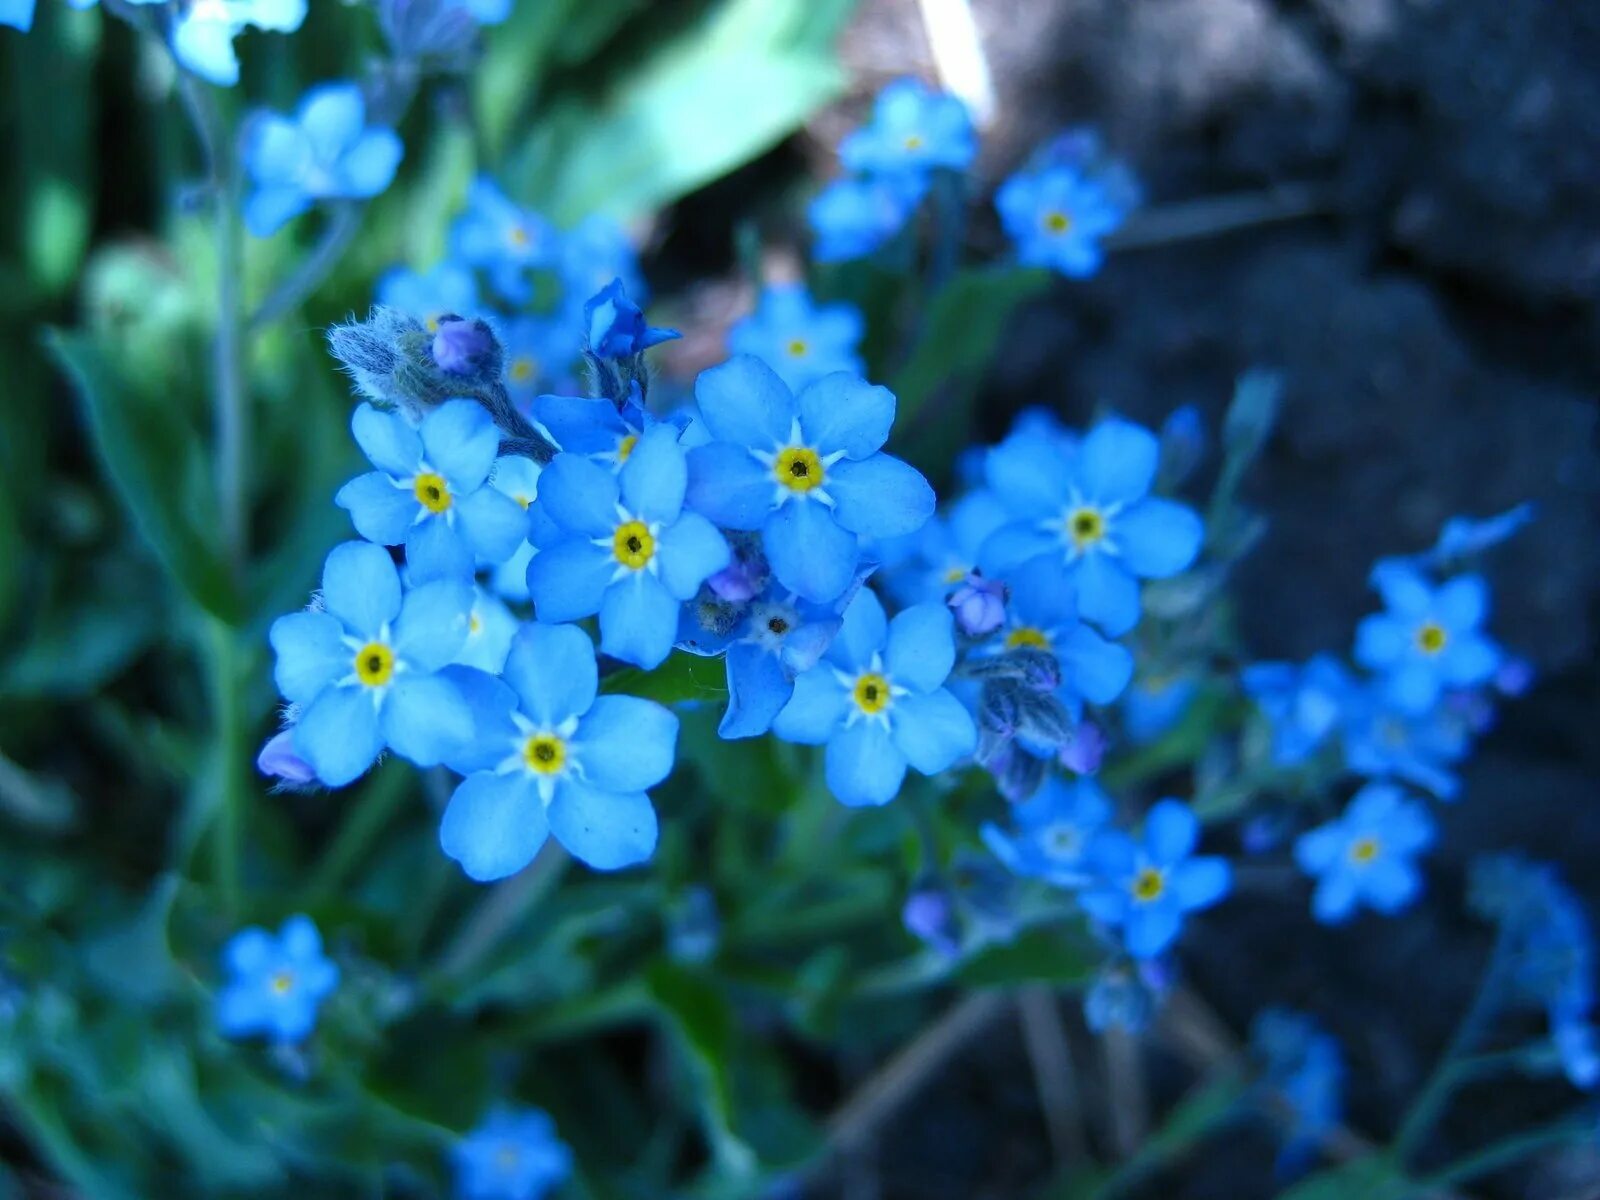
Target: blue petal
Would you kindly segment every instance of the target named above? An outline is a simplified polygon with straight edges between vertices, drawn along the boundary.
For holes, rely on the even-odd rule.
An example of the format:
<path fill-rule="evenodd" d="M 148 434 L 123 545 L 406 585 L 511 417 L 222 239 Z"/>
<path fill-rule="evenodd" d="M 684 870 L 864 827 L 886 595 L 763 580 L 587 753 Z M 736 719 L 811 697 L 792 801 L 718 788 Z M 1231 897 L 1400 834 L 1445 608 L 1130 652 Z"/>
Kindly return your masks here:
<path fill-rule="evenodd" d="M 824 456 L 843 450 L 847 459 L 865 459 L 879 450 L 887 439 L 894 420 L 896 405 L 895 397 L 887 388 L 871 385 L 850 373 L 841 371 L 830 374 L 805 388 L 797 397 L 796 406 L 804 440 Z"/>
<path fill-rule="evenodd" d="M 228 984 L 218 991 L 216 999 L 216 1018 L 218 1029 L 223 1036 L 238 1039 L 268 1031 L 272 1022 L 271 1004 L 266 993 L 256 980 Z"/>
<path fill-rule="evenodd" d="M 1129 954 L 1136 958 L 1145 959 L 1156 957 L 1171 945 L 1181 930 L 1182 914 L 1175 904 L 1153 903 L 1132 906 L 1128 911 L 1124 923 L 1124 937 Z"/>
<path fill-rule="evenodd" d="M 258 926 L 248 926 L 237 933 L 224 945 L 223 960 L 227 971 L 234 976 L 254 976 L 269 970 L 277 955 L 276 941 L 268 931 Z"/>
<path fill-rule="evenodd" d="M 1073 475 L 1085 500 L 1098 505 L 1131 504 L 1147 494 L 1155 475 L 1159 458 L 1159 443 L 1154 434 L 1138 425 L 1117 419 L 1102 421 L 1083 439 Z"/>
<path fill-rule="evenodd" d="M 639 438 L 620 473 L 621 497 L 629 512 L 651 522 L 669 522 L 676 519 L 683 506 L 688 472 L 684 451 L 678 444 L 678 432 L 671 425 L 663 423 L 647 429 Z"/>
<path fill-rule="evenodd" d="M 1400 911 L 1413 902 L 1421 891 L 1421 875 L 1410 862 L 1393 856 L 1381 856 L 1363 871 L 1360 880 L 1361 890 L 1369 904 L 1380 913 L 1391 914 Z"/>
<path fill-rule="evenodd" d="M 854 535 L 839 527 L 828 510 L 819 502 L 796 498 L 786 504 L 767 521 L 763 531 L 763 542 L 774 576 L 786 588 L 815 603 L 825 603 L 839 597 L 853 581 L 858 560 L 857 540 Z"/>
<path fill-rule="evenodd" d="M 1065 671 L 1068 685 L 1085 699 L 1096 704 L 1108 704 L 1122 693 L 1131 679 L 1134 659 L 1126 647 L 1105 639 L 1088 626 L 1079 624 L 1057 641 L 1053 648 Z"/>
<path fill-rule="evenodd" d="M 1012 515 L 1030 520 L 1058 516 L 1066 507 L 1069 497 L 1066 475 L 1068 463 L 1052 441 L 1033 433 L 1019 431 L 988 451 L 984 461 L 984 478 L 989 488 Z"/>
<path fill-rule="evenodd" d="M 445 854 L 458 862 L 472 879 L 486 882 L 511 876 L 529 864 L 547 839 L 549 827 L 545 809 L 532 782 L 523 773 L 504 776 L 482 771 L 465 779 L 456 789 L 447 806 L 440 827 L 440 844 Z"/>
<path fill-rule="evenodd" d="M 728 648 L 726 655 L 726 676 L 729 695 L 727 708 L 718 727 L 718 735 L 729 740 L 758 736 L 767 732 L 794 692 L 794 685 L 777 656 L 751 643 L 736 643 Z"/>
<path fill-rule="evenodd" d="M 398 573 L 388 553 L 380 547 L 364 542 L 349 542 L 336 547 L 330 552 L 324 566 L 321 594 L 324 606 L 355 635 L 370 639 L 376 636 L 381 626 L 397 617 L 401 604 L 401 587 Z"/>
<path fill-rule="evenodd" d="M 383 746 L 376 712 L 368 689 L 359 686 L 325 688 L 304 712 L 295 726 L 294 745 L 296 751 L 312 768 L 322 782 L 331 787 L 340 787 L 355 780 L 372 765 Z"/>
<path fill-rule="evenodd" d="M 354 412 L 351 424 L 353 435 L 363 452 L 375 467 L 397 478 L 406 478 L 414 475 L 422 455 L 422 442 L 415 430 L 398 414 L 381 411 L 364 402 Z"/>
<path fill-rule="evenodd" d="M 316 86 L 308 90 L 297 109 L 298 122 L 311 144 L 313 152 L 320 163 L 331 163 L 358 138 L 366 123 L 365 103 L 360 86 L 354 83 L 340 82 Z"/>
<path fill-rule="evenodd" d="M 1428 616 L 1433 605 L 1433 594 L 1421 573 L 1408 563 L 1390 559 L 1381 561 L 1374 566 L 1370 574 L 1370 581 L 1383 598 L 1386 605 L 1398 616 L 1418 621 Z"/>
<path fill-rule="evenodd" d="M 1135 575 L 1146 578 L 1167 578 L 1185 569 L 1194 561 L 1202 541 L 1204 528 L 1199 516 L 1190 508 L 1164 499 L 1152 498 L 1138 503 L 1110 520 L 1110 529 L 1125 567 Z"/>
<path fill-rule="evenodd" d="M 232 86 L 238 82 L 239 66 L 233 44 L 235 26 L 231 20 L 191 16 L 180 20 L 173 33 L 173 53 L 180 63 L 195 74 L 218 86 Z"/>
<path fill-rule="evenodd" d="M 1293 850 L 1293 855 L 1298 866 L 1308 875 L 1321 875 L 1333 867 L 1345 850 L 1349 839 L 1340 823 L 1336 822 L 1323 825 L 1304 833 L 1296 840 Z"/>
<path fill-rule="evenodd" d="M 892 735 L 894 743 L 911 766 L 923 774 L 930 775 L 945 770 L 974 752 L 977 744 L 977 731 L 972 715 L 948 690 L 941 688 L 924 695 L 911 695 L 897 698 L 892 705 Z"/>
<path fill-rule="evenodd" d="M 392 183 L 403 154 L 403 145 L 398 135 L 389 128 L 372 128 L 363 132 L 354 145 L 344 155 L 339 163 L 340 195 L 353 198 L 370 198 L 382 193 Z"/>
<path fill-rule="evenodd" d="M 583 629 L 570 625 L 529 624 L 518 633 L 506 662 L 504 679 L 517 693 L 524 712 L 541 727 L 551 727 L 570 717 L 585 714 L 594 703 L 598 684 L 598 674 L 593 644 Z"/>
<path fill-rule="evenodd" d="M 407 674 L 397 677 L 381 709 L 380 724 L 386 742 L 399 755 L 422 767 L 434 766 L 462 750 L 473 736 L 471 713 L 466 701 L 449 681 L 437 675 Z"/>
<path fill-rule="evenodd" d="M 527 576 L 528 586 L 539 620 L 553 625 L 598 613 L 617 566 L 615 556 L 582 537 L 570 537 L 542 549 L 530 560 Z"/>
<path fill-rule="evenodd" d="M 338 620 L 324 612 L 297 612 L 278 618 L 272 626 L 268 637 L 277 657 L 273 676 L 280 692 L 291 703 L 308 704 L 319 692 L 351 670 L 352 654 L 343 641 L 343 630 Z"/>
<path fill-rule="evenodd" d="M 1475 633 L 1463 633 L 1450 638 L 1438 661 L 1439 670 L 1446 682 L 1456 687 L 1468 687 L 1487 682 L 1493 676 L 1499 665 L 1500 653 L 1491 641 Z"/>
<path fill-rule="evenodd" d="M 1169 867 L 1190 854 L 1196 845 L 1199 831 L 1198 821 L 1186 805 L 1177 800 L 1163 799 L 1152 807 L 1146 817 L 1144 832 L 1144 841 L 1153 862 L 1159 867 Z"/>
<path fill-rule="evenodd" d="M 889 626 L 881 601 L 869 587 L 862 587 L 844 610 L 838 631 L 828 653 L 829 660 L 849 671 L 858 672 L 867 668 L 874 654 L 883 650 L 887 644 Z"/>
<path fill-rule="evenodd" d="M 242 156 L 251 180 L 262 185 L 292 185 L 299 191 L 298 182 L 311 165 L 311 145 L 298 124 L 279 114 L 262 111 L 249 116 L 242 138 Z"/>
<path fill-rule="evenodd" d="M 532 403 L 532 416 L 547 432 L 561 450 L 585 456 L 611 452 L 630 431 L 609 401 L 603 399 L 544 394 L 536 397 Z"/>
<path fill-rule="evenodd" d="M 1232 879 L 1231 866 L 1225 859 L 1214 857 L 1201 857 L 1180 863 L 1173 867 L 1168 880 L 1169 889 L 1185 911 L 1209 907 L 1219 901 L 1230 891 Z"/>
<path fill-rule="evenodd" d="M 440 515 L 428 515 L 411 527 L 406 536 L 405 545 L 408 579 L 414 584 L 441 579 L 471 580 L 474 565 L 472 552 L 453 524 Z"/>
<path fill-rule="evenodd" d="M 245 225 L 252 236 L 260 238 L 270 237 L 290 221 L 308 211 L 311 206 L 311 199 L 301 186 L 293 184 L 259 187 L 247 197 L 244 208 Z"/>
<path fill-rule="evenodd" d="M 482 488 L 456 501 L 455 509 L 460 532 L 468 546 L 483 561 L 490 564 L 499 564 L 509 559 L 523 542 L 528 529 L 528 516 L 522 507 L 509 496 L 494 488 Z"/>
<path fill-rule="evenodd" d="M 702 372 L 695 382 L 695 394 L 702 420 L 716 439 L 747 449 L 772 450 L 786 443 L 796 411 L 792 395 L 779 377 L 764 363 L 751 355 L 737 355 L 725 363 Z"/>
<path fill-rule="evenodd" d="M 727 442 L 714 442 L 693 449 L 688 456 L 689 479 L 686 496 L 689 507 L 703 514 L 723 528 L 751 531 L 761 528 L 776 503 L 776 483 L 771 470 L 759 462 L 743 447 Z"/>
<path fill-rule="evenodd" d="M 581 765 L 586 782 L 603 791 L 622 792 L 643 791 L 662 781 L 672 770 L 679 727 L 678 718 L 661 704 L 624 694 L 600 696 L 581 721 L 572 741 L 572 750 Z"/>
<path fill-rule="evenodd" d="M 1404 656 L 1411 644 L 1410 633 L 1402 622 L 1387 613 L 1365 617 L 1358 625 L 1356 637 L 1355 658 L 1362 666 L 1381 670 L 1391 666 Z"/>
<path fill-rule="evenodd" d="M 1106 634 L 1115 637 L 1128 632 L 1138 621 L 1140 614 L 1139 586 L 1135 578 L 1118 563 L 1105 554 L 1092 552 L 1083 556 L 1075 566 L 1073 574 L 1077 587 L 1081 616 L 1100 625 Z"/>
<path fill-rule="evenodd" d="M 677 632 L 679 604 L 656 577 L 645 571 L 639 571 L 607 588 L 604 594 L 599 615 L 602 651 L 648 670 L 660 665 L 670 653 Z"/>
<path fill-rule="evenodd" d="M 936 502 L 932 487 L 916 469 L 898 459 L 880 453 L 860 461 L 843 460 L 827 469 L 826 490 L 835 501 L 834 515 L 840 525 L 854 533 L 881 538 L 904 536 L 921 528 L 933 514 Z"/>
<path fill-rule="evenodd" d="M 791 697 L 773 721 L 771 730 L 781 739 L 802 744 L 820 744 L 828 740 L 844 720 L 849 702 L 847 693 L 829 665 L 822 665 L 795 678 Z"/>
<path fill-rule="evenodd" d="M 571 453 L 561 453 L 555 458 L 540 476 L 538 506 L 557 524 L 567 530 L 590 537 L 602 537 L 611 534 L 617 522 L 618 482 L 612 472 L 587 458 Z"/>
<path fill-rule="evenodd" d="M 1429 662 L 1412 660 L 1403 663 L 1385 678 L 1384 693 L 1393 705 L 1403 712 L 1414 715 L 1421 715 L 1433 708 L 1442 691 L 1442 680 Z"/>
<path fill-rule="evenodd" d="M 322 957 L 322 939 L 313 921 L 306 914 L 295 914 L 285 920 L 279 929 L 279 940 L 285 956 L 291 961 L 301 964 L 308 964 Z"/>
<path fill-rule="evenodd" d="M 439 673 L 456 688 L 466 704 L 470 715 L 473 734 L 467 744 L 448 756 L 444 764 L 462 776 L 496 768 L 507 758 L 519 740 L 518 731 L 510 716 L 518 704 L 517 695 L 506 682 L 480 669 L 452 664 Z"/>
<path fill-rule="evenodd" d="M 724 538 L 708 520 L 694 512 L 686 512 L 677 521 L 660 532 L 657 547 L 661 583 L 676 600 L 685 601 L 692 599 L 705 579 L 726 567 L 730 560 L 730 550 Z"/>
<path fill-rule="evenodd" d="M 840 730 L 828 740 L 825 753 L 825 776 L 829 789 L 840 802 L 852 807 L 876 806 L 888 803 L 897 795 L 906 771 L 906 758 L 882 724 L 877 721 L 862 721 Z"/>
<path fill-rule="evenodd" d="M 350 480 L 335 495 L 335 505 L 348 511 L 356 531 L 364 538 L 379 545 L 388 546 L 401 545 L 422 507 L 410 488 L 397 486 L 392 478 L 382 471 L 372 471 Z"/>
<path fill-rule="evenodd" d="M 453 493 L 460 495 L 474 491 L 485 482 L 497 456 L 500 443 L 500 432 L 486 410 L 473 400 L 458 399 L 448 401 L 424 418 L 420 432 L 427 462 L 445 477 Z"/>
<path fill-rule="evenodd" d="M 642 793 L 616 793 L 597 790 L 568 777 L 561 781 L 548 811 L 551 831 L 560 843 L 576 857 L 598 870 L 615 870 L 647 861 L 654 852 L 658 834 L 657 818 L 648 796 Z"/>
<path fill-rule="evenodd" d="M 1005 572 L 1002 578 L 1010 587 L 1009 607 L 1015 622 L 1045 631 L 1055 631 L 1077 625 L 1078 611 L 1076 589 L 1062 563 L 1059 553 L 1048 552 L 1034 556 Z"/>
<path fill-rule="evenodd" d="M 943 684 L 953 668 L 955 660 L 954 624 L 950 610 L 943 604 L 922 604 L 905 609 L 888 624 L 885 663 L 891 680 L 916 692 L 929 692 Z"/>
<path fill-rule="evenodd" d="M 1448 632 L 1459 634 L 1479 628 L 1487 614 L 1489 601 L 1487 583 L 1478 575 L 1463 575 L 1450 580 L 1441 587 L 1434 599 L 1438 619 Z"/>
<path fill-rule="evenodd" d="M 396 653 L 410 665 L 424 671 L 435 671 L 454 660 L 466 641 L 474 596 L 471 585 L 462 580 L 437 580 L 415 587 L 406 596 L 395 628 L 394 645 Z"/>
<path fill-rule="evenodd" d="M 1322 924 L 1338 924 L 1349 918 L 1354 909 L 1358 896 L 1358 879 L 1352 871 L 1341 868 L 1335 868 L 1324 875 L 1314 891 L 1312 902 L 1312 912 L 1315 919 Z"/>
<path fill-rule="evenodd" d="M 1070 578 L 1062 561 L 1062 545 L 1059 537 L 1045 532 L 1029 521 L 1002 526 L 982 543 L 979 555 L 979 564 L 984 574 L 1004 578 L 1026 564 L 1031 564 L 1038 558 L 1052 563 L 1058 587 L 1071 587 Z"/>

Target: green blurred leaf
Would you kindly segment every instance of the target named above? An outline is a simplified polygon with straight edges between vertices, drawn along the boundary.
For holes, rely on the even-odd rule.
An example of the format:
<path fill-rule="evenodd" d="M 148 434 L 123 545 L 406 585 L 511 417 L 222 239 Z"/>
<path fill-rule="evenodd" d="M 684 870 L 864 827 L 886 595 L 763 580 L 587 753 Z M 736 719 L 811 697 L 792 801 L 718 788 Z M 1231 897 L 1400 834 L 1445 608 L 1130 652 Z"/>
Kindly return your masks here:
<path fill-rule="evenodd" d="M 83 949 L 83 963 L 90 976 L 109 994 L 124 1003 L 143 1007 L 158 1003 L 174 993 L 181 984 L 181 975 L 171 953 L 167 933 L 168 919 L 181 882 L 177 876 L 169 874 L 161 878 L 135 916 L 126 923 L 94 938 Z"/>
<path fill-rule="evenodd" d="M 1280 1194 L 1279 1200 L 1397 1200 L 1414 1195 L 1415 1190 L 1385 1157 L 1376 1154 L 1347 1162 L 1312 1175 Z"/>
<path fill-rule="evenodd" d="M 1060 927 L 1028 929 L 1009 943 L 997 944 L 980 951 L 958 968 L 954 978 L 965 984 L 978 987 L 995 986 L 1009 987 L 1024 983 L 1079 984 L 1090 976 L 1099 958 L 1087 941 L 1068 935 Z"/>
<path fill-rule="evenodd" d="M 649 671 L 633 668 L 626 668 L 607 675 L 602 682 L 601 691 L 608 694 L 619 693 L 650 699 L 669 706 L 685 702 L 721 703 L 727 696 L 724 667 L 721 660 L 703 657 L 683 652 L 674 652 L 661 666 Z"/>
<path fill-rule="evenodd" d="M 196 439 L 171 407 L 143 401 L 121 378 L 90 337 L 69 331 L 49 330 L 45 344 L 75 385 L 85 420 L 99 456 L 124 507 L 169 574 L 198 605 L 230 624 L 238 619 L 240 605 L 223 560 L 206 527 L 214 514 L 214 504 L 187 506 L 183 490 L 204 476 L 198 469 Z"/>

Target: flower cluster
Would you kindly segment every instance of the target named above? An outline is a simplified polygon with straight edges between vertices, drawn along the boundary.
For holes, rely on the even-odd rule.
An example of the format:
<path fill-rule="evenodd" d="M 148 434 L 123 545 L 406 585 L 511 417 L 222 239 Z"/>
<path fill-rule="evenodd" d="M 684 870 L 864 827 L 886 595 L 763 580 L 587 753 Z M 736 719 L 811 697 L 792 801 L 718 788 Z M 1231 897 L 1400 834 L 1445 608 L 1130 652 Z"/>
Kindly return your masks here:
<path fill-rule="evenodd" d="M 1015 245 L 1018 261 L 1025 265 L 1045 267 L 1072 278 L 1083 278 L 1098 272 L 1103 260 L 1102 240 L 1121 226 L 1141 199 L 1137 182 L 1122 164 L 1107 157 L 1092 130 L 1070 130 L 1039 148 L 1023 168 L 1003 182 L 994 201 L 1005 231 Z"/>

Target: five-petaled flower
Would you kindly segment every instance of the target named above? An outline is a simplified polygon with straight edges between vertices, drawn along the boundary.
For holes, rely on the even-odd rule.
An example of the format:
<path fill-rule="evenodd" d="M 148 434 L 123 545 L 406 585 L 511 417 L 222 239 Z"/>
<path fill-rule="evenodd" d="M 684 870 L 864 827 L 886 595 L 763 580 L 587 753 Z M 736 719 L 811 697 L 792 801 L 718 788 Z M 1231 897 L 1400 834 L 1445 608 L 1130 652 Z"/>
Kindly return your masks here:
<path fill-rule="evenodd" d="M 501 1109 L 495 1110 L 451 1149 L 456 1200 L 543 1200 L 572 1173 L 572 1153 L 558 1137 L 552 1119 L 540 1109 Z"/>
<path fill-rule="evenodd" d="M 1388 916 L 1408 906 L 1421 891 L 1421 876 L 1414 858 L 1433 844 L 1435 826 L 1423 803 L 1407 797 L 1398 786 L 1382 782 L 1368 783 L 1354 796 L 1340 817 L 1301 835 L 1294 846 L 1294 857 L 1301 869 L 1318 880 L 1313 896 L 1312 913 L 1320 923 L 1334 924 L 1346 921 L 1362 903 Z"/>
<path fill-rule="evenodd" d="M 963 102 L 952 94 L 934 91 L 917 78 L 903 78 L 886 85 L 877 96 L 870 122 L 844 138 L 839 151 L 842 164 L 853 173 L 886 176 L 917 176 L 936 168 L 962 172 L 973 163 L 978 148 L 969 112 Z"/>
<path fill-rule="evenodd" d="M 485 270 L 494 289 L 509 303 L 522 304 L 530 298 L 533 290 L 532 270 L 551 266 L 556 261 L 556 232 L 545 219 L 510 200 L 491 179 L 481 175 L 469 185 L 466 210 L 455 220 L 450 237 L 452 257 L 468 266 Z"/>
<path fill-rule="evenodd" d="M 982 839 L 999 860 L 1016 875 L 1042 879 L 1064 887 L 1082 887 L 1088 880 L 1086 857 L 1092 842 L 1113 816 L 1111 802 L 1098 785 L 1084 778 L 1069 782 L 1052 774 L 1031 798 L 1011 806 L 1012 832 L 988 822 L 981 828 Z"/>
<path fill-rule="evenodd" d="M 767 363 L 792 390 L 798 390 L 837 370 L 860 375 L 864 366 L 856 350 L 863 335 L 863 321 L 859 310 L 847 303 L 815 304 L 803 284 L 771 285 L 762 292 L 755 311 L 732 326 L 727 337 L 731 353 L 754 355 Z"/>
<path fill-rule="evenodd" d="M 324 955 L 320 935 L 309 917 L 297 914 L 285 920 L 277 935 L 253 925 L 240 931 L 229 940 L 223 949 L 223 962 L 227 977 L 216 996 L 216 1017 L 219 1030 L 229 1038 L 263 1036 L 280 1043 L 302 1042 L 314 1030 L 320 1006 L 339 983 L 339 968 Z"/>
<path fill-rule="evenodd" d="M 1046 267 L 1072 278 L 1085 278 L 1097 272 L 1104 258 L 1100 241 L 1124 222 L 1126 210 L 1102 185 L 1069 167 L 1055 166 L 1037 170 L 1025 170 L 1008 178 L 999 188 L 994 201 L 1006 232 L 1015 245 L 1019 261 L 1025 265 Z"/>
<path fill-rule="evenodd" d="M 1357 628 L 1356 661 L 1384 677 L 1387 694 L 1396 707 L 1416 715 L 1432 708 L 1445 688 L 1466 688 L 1489 682 L 1501 660 L 1500 650 L 1479 630 L 1489 610 L 1486 582 L 1478 575 L 1459 575 L 1435 589 L 1414 566 L 1392 559 L 1375 566 L 1370 581 L 1384 599 L 1388 611 L 1365 618 Z"/>

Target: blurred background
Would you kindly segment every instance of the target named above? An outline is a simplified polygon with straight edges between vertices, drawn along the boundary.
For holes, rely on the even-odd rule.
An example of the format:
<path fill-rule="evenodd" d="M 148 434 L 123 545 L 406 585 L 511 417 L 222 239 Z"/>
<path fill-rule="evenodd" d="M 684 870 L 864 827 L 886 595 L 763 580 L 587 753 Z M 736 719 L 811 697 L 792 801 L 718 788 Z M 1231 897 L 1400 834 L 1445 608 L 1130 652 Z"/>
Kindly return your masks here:
<path fill-rule="evenodd" d="M 1600 901 L 1600 552 L 1600 5 L 1490 0 L 970 0 L 994 102 L 981 127 L 984 191 L 1060 127 L 1091 124 L 1144 181 L 1149 207 L 1201 232 L 1126 245 L 1092 281 L 1058 284 L 1014 317 L 981 393 L 977 432 L 992 441 L 1029 404 L 1080 422 L 1102 405 L 1151 424 L 1192 403 L 1214 429 L 1238 373 L 1266 365 L 1284 376 L 1284 413 L 1247 496 L 1272 524 L 1238 585 L 1237 616 L 1250 658 L 1301 658 L 1349 643 L 1374 558 L 1423 548 L 1446 517 L 1536 502 L 1539 517 L 1498 559 L 1496 636 L 1532 659 L 1538 679 L 1463 769 L 1465 802 L 1445 811 L 1426 903 L 1381 927 L 1313 928 L 1299 905 L 1234 904 L 1197 924 L 1184 960 L 1215 1012 L 1165 1030 L 1149 1048 L 1154 1105 L 1171 1104 L 1196 1056 L 1238 1037 L 1264 1001 L 1317 1012 L 1346 1042 L 1352 1127 L 1388 1129 L 1445 1042 L 1489 939 L 1461 904 L 1468 858 L 1507 845 L 1559 865 L 1592 906 Z M 880 85 L 905 73 L 942 78 L 928 27 L 954 0 L 521 0 L 473 76 L 432 86 L 407 119 L 401 183 L 373 205 L 355 252 L 294 319 L 258 340 L 250 368 L 258 431 L 250 449 L 256 563 L 240 611 L 243 739 L 217 760 L 206 713 L 217 686 L 194 649 L 209 636 L 179 605 L 128 512 L 158 524 L 181 512 L 204 540 L 208 241 L 188 194 L 199 160 L 171 97 L 170 70 L 117 22 L 48 4 L 33 35 L 0 34 L 0 622 L 0 885 L 52 909 L 66 939 L 115 928 L 157 889 L 174 846 L 203 863 L 221 774 L 239 773 L 273 726 L 264 623 L 302 602 L 325 548 L 345 533 L 330 493 L 356 466 L 346 386 L 320 348 L 325 325 L 367 306 L 382 268 L 433 263 L 474 167 L 492 163 L 511 195 L 563 222 L 600 210 L 625 218 L 639 238 L 656 321 L 690 331 L 664 368 L 683 382 L 721 356 L 720 331 L 751 307 L 750 246 L 780 261 L 804 246 L 803 205 Z M 972 1032 L 819 1195 L 950 1200 L 1027 1195 L 1052 1161 L 1021 1033 L 1009 1018 Z M 349 5 L 317 0 L 299 36 L 246 38 L 240 94 L 285 110 L 309 82 L 357 72 L 378 35 Z M 116 1082 L 62 1068 L 45 1116 L 0 1113 L 0 1155 L 20 1196 L 72 1196 L 44 1164 L 51 1133 L 118 1111 L 73 1098 Z M 1274 1195 L 1267 1134 L 1237 1130 L 1129 1194 L 1200 1200 Z M 96 960 L 109 998 L 63 1015 L 62 1039 L 162 1037 L 140 993 L 157 976 L 140 946 L 122 940 Z M 291 883 L 297 860 L 333 837 L 337 799 L 313 795 L 256 805 L 249 834 L 279 857 L 264 886 Z M 803 1108 L 825 1113 L 870 1063 L 847 1033 L 826 1044 L 780 1048 L 800 1069 Z M 49 328 L 83 329 L 113 366 L 121 416 L 81 400 L 47 348 Z M 1600 1197 L 1600 1160 L 1538 1162 L 1473 1194 L 1530 1200 Z M 1507 1087 L 1456 1111 L 1444 1132 L 1464 1147 L 1535 1102 Z M 153 482 L 106 450 L 121 438 L 149 440 L 169 467 L 175 507 L 148 502 Z M 248 278 L 282 272 L 293 240 L 249 243 Z M 976 212 L 971 237 L 979 253 L 1002 247 L 993 213 Z M 468 885 L 440 882 L 439 926 L 470 902 Z M 226 1179 L 194 1194 L 278 1194 Z M 112 1156 L 137 1134 L 90 1129 Z M 0 1030 L 0 1084 L 21 1061 Z M 640 1051 L 624 1042 L 593 1051 L 632 1062 Z M 1075 1012 L 1067 1014 L 1081 1057 L 1093 1058 Z M 414 786 L 380 776 L 402 807 Z"/>

